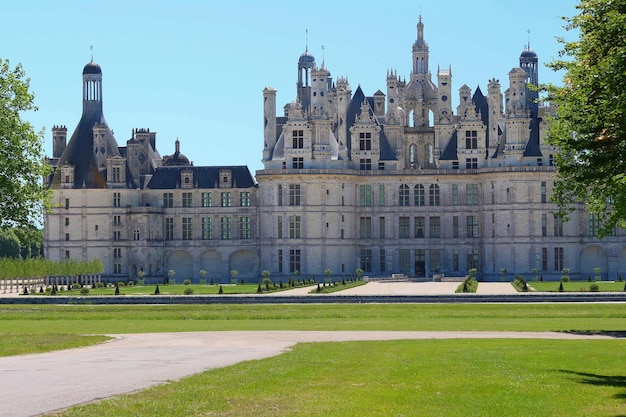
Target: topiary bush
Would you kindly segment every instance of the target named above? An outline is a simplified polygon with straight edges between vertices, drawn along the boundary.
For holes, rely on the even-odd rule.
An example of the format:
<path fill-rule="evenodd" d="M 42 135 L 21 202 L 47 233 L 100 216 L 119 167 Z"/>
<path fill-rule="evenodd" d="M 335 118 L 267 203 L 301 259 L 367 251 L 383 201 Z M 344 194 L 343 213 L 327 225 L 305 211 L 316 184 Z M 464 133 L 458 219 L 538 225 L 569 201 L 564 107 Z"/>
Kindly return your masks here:
<path fill-rule="evenodd" d="M 593 292 L 598 292 L 599 290 L 599 285 L 597 283 L 593 283 L 589 285 L 589 290 Z"/>
<path fill-rule="evenodd" d="M 193 288 L 187 287 L 189 288 L 185 288 L 184 293 L 184 295 L 190 295 L 194 293 L 194 292 Z"/>
<path fill-rule="evenodd" d="M 83 287 L 82 289 L 81 287 L 80 293 L 81 295 L 85 295 L 89 294 L 89 290 L 90 291 L 87 287 Z"/>
<path fill-rule="evenodd" d="M 81 285 L 77 283 L 73 283 L 75 284 L 72 284 L 71 289 L 76 290 L 81 288 Z"/>
<path fill-rule="evenodd" d="M 191 284 L 191 280 L 189 279 L 185 279 L 183 283 L 183 284 L 187 286 Z"/>

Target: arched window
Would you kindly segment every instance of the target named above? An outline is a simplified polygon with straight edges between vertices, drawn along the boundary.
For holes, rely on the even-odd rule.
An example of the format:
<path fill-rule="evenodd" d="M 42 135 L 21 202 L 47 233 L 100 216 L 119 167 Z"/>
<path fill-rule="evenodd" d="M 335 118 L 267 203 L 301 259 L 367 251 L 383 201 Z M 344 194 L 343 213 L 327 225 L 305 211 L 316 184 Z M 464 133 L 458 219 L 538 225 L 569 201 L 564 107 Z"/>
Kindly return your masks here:
<path fill-rule="evenodd" d="M 399 205 L 402 206 L 409 206 L 410 204 L 410 193 L 408 185 L 404 184 L 402 184 L 401 186 L 400 184 L 399 195 Z"/>
<path fill-rule="evenodd" d="M 139 229 L 134 229 L 133 232 L 133 240 L 136 241 L 140 240 L 140 233 Z"/>
<path fill-rule="evenodd" d="M 420 184 L 416 184 L 414 188 L 414 205 L 417 206 L 425 206 L 425 193 L 424 186 Z"/>
<path fill-rule="evenodd" d="M 431 184 L 429 188 L 429 202 L 430 206 L 440 206 L 440 189 L 438 185 L 436 184 Z"/>

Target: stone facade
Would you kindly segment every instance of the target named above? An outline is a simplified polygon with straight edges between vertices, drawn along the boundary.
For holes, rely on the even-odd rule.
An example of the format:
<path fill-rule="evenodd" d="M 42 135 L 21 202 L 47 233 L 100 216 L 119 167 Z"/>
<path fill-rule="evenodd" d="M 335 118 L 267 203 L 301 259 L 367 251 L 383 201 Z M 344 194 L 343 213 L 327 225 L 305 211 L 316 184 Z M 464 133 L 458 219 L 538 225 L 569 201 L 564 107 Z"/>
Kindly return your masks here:
<path fill-rule="evenodd" d="M 452 110 L 452 69 L 438 69 L 436 83 L 432 79 L 423 22 L 420 17 L 411 58 L 414 66 L 407 82 L 391 69 L 386 76 L 386 94 L 379 90 L 367 97 L 359 86 L 353 93 L 346 77 L 334 80 L 323 62 L 319 68 L 308 49 L 298 59 L 296 99 L 283 107 L 284 115 L 277 116 L 276 89 L 264 88 L 263 169 L 256 173 L 256 182 L 245 166 L 194 167 L 181 152 L 177 141 L 174 154 L 161 158 L 156 149 L 156 134 L 144 129 L 136 130 L 123 148 L 118 146 L 102 115 L 100 67 L 90 62 L 84 69 L 83 116 L 70 142 L 66 144 L 67 128 L 54 127 L 53 176 L 48 180 L 59 205 L 46 219 L 46 256 L 51 259 L 102 259 L 109 277 L 134 280 L 139 274 L 157 278 L 174 269 L 176 279 L 200 279 L 199 270 L 206 271 L 205 279 L 226 282 L 234 269 L 240 278 L 257 279 L 265 269 L 274 277 L 321 276 L 327 268 L 335 275 L 353 275 L 358 267 L 367 275 L 387 276 L 397 273 L 428 279 L 436 275 L 463 276 L 473 267 L 483 279 L 501 279 L 504 269 L 510 279 L 515 272 L 529 276 L 534 268 L 547 279 L 560 277 L 565 267 L 573 277 L 585 277 L 599 267 L 605 280 L 626 273 L 626 241 L 623 229 L 601 240 L 596 237 L 597 221 L 580 207 L 564 222 L 553 214 L 556 207 L 548 200 L 555 175 L 554 156 L 558 150 L 545 143 L 546 117 L 554 110 L 536 102 L 537 95 L 527 84 L 538 84 L 538 57 L 529 45 L 521 54 L 519 64 L 508 73 L 508 87 L 504 92 L 498 79 L 489 80 L 486 95 L 463 84 L 458 91 L 458 106 Z"/>

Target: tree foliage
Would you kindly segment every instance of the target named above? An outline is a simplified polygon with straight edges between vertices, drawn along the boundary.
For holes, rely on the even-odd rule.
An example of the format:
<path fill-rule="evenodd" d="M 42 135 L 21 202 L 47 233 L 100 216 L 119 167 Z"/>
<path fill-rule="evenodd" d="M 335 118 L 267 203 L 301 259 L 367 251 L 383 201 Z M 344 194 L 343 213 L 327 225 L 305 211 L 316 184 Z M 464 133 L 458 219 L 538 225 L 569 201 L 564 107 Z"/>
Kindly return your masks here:
<path fill-rule="evenodd" d="M 49 169 L 44 160 L 43 143 L 43 133 L 36 133 L 32 125 L 20 117 L 24 112 L 38 110 L 34 104 L 34 96 L 29 90 L 30 80 L 25 77 L 25 72 L 19 63 L 15 68 L 10 68 L 9 61 L 0 59 L 0 196 L 0 227 L 7 226 L 33 224 L 44 209 L 49 208 L 49 193 L 43 183 L 42 178 L 47 174 Z"/>
<path fill-rule="evenodd" d="M 626 0 L 582 0 L 577 7 L 578 14 L 570 18 L 564 18 L 566 31 L 578 33 L 578 39 L 571 41 L 559 38 L 562 48 L 558 59 L 553 60 L 549 65 L 555 71 L 564 71 L 563 87 L 547 86 L 548 97 L 557 107 L 556 117 L 550 121 L 549 141 L 561 149 L 556 159 L 558 174 L 552 196 L 564 216 L 582 202 L 590 212 L 597 214 L 600 224 L 599 236 L 607 235 L 617 226 L 626 226 L 626 85 L 624 76 L 626 72 Z"/>

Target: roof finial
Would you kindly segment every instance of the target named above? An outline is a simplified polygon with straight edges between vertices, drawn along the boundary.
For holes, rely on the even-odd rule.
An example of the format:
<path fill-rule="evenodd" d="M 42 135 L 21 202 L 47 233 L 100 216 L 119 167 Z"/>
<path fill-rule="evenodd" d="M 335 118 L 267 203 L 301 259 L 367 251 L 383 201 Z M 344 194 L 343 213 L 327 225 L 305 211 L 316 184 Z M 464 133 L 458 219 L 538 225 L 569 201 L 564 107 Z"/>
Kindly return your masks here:
<path fill-rule="evenodd" d="M 91 62 L 93 62 L 93 45 L 90 46 L 91 54 Z"/>
<path fill-rule="evenodd" d="M 308 52 L 308 29 L 305 29 L 305 52 Z"/>
<path fill-rule="evenodd" d="M 322 68 L 324 67 L 325 59 L 325 50 L 324 45 L 321 45 L 322 53 Z"/>
<path fill-rule="evenodd" d="M 531 33 L 530 29 L 527 30 L 528 36 L 528 41 L 527 48 L 528 50 L 532 49 L 530 47 L 530 33 Z"/>

